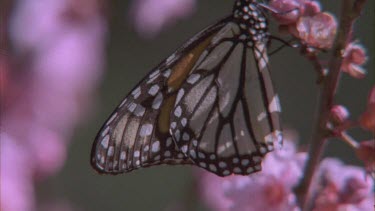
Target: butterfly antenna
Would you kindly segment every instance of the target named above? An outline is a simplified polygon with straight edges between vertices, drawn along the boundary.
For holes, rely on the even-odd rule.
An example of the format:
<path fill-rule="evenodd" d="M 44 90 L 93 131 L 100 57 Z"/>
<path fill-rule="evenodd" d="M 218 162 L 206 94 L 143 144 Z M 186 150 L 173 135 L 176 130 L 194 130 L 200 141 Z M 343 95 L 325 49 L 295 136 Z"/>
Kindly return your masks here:
<path fill-rule="evenodd" d="M 296 43 L 292 44 L 291 42 L 295 40 L 295 38 L 292 38 L 287 41 L 275 36 L 272 36 L 271 34 L 270 38 L 271 40 L 275 40 L 280 42 L 283 44 L 277 48 L 269 53 L 270 57 L 271 56 L 276 53 L 283 49 L 284 47 L 299 48 L 300 46 L 300 44 Z"/>

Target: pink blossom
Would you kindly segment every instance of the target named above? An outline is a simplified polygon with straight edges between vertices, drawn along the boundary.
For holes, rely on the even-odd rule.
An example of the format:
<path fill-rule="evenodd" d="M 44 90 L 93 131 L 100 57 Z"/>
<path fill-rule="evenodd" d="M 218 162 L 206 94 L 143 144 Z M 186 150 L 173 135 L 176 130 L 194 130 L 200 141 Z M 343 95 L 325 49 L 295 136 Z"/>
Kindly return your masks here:
<path fill-rule="evenodd" d="M 270 8 L 273 10 L 272 14 L 275 19 L 279 24 L 284 25 L 292 25 L 296 23 L 299 19 L 300 18 L 304 16 L 311 16 L 315 15 L 321 11 L 321 8 L 319 3 L 315 1 L 303 0 L 271 0 L 269 4 Z"/>
<path fill-rule="evenodd" d="M 269 6 L 275 11 L 272 14 L 279 24 L 284 25 L 295 23 L 304 12 L 304 0 L 273 0 L 269 2 Z"/>
<path fill-rule="evenodd" d="M 314 47 L 323 49 L 327 49 L 331 47 L 335 38 L 336 33 L 337 29 L 337 22 L 332 14 L 326 13 L 318 13 L 317 15 L 311 16 L 301 17 L 298 21 L 296 25 L 296 31 L 294 35 L 299 38 L 310 47 Z"/>
<path fill-rule="evenodd" d="M 277 22 L 281 25 L 280 30 L 287 29 L 288 32 L 299 39 L 305 44 L 311 47 L 326 49 L 330 48 L 332 46 L 337 30 L 337 23 L 334 17 L 330 14 L 325 12 L 321 12 L 321 7 L 319 3 L 315 1 L 301 0 L 272 0 L 269 5 L 274 10 L 272 14 Z"/>
<path fill-rule="evenodd" d="M 367 172 L 372 175 L 372 176 L 375 180 L 375 155 L 374 157 L 375 149 L 375 139 L 370 140 L 362 141 L 361 142 L 355 151 L 357 156 L 364 164 Z"/>
<path fill-rule="evenodd" d="M 373 86 L 370 92 L 368 99 L 367 107 L 364 113 L 360 116 L 359 120 L 360 124 L 363 128 L 372 132 L 375 133 L 375 86 Z"/>
<path fill-rule="evenodd" d="M 350 75 L 355 78 L 363 78 L 366 74 L 366 70 L 361 66 L 366 62 L 367 58 L 366 52 L 364 48 L 364 47 L 359 44 L 355 43 L 349 43 L 345 49 L 343 56 L 344 57 L 341 68 L 342 70 Z"/>
<path fill-rule="evenodd" d="M 262 163 L 262 171 L 248 176 L 230 176 L 222 178 L 210 173 L 203 171 L 198 173 L 199 188 L 199 192 L 202 199 L 211 210 L 218 210 L 222 211 L 233 210 L 256 211 L 260 210 L 264 211 L 283 210 L 299 210 L 293 190 L 300 181 L 307 156 L 306 153 L 296 151 L 295 144 L 291 142 L 291 138 L 286 138 L 283 148 L 267 154 Z M 321 163 L 313 182 L 313 190 L 317 194 L 312 203 L 315 211 L 356 210 L 370 210 L 374 203 L 373 182 L 370 178 L 366 178 L 366 172 L 363 168 L 345 165 L 335 159 L 327 158 Z"/>
<path fill-rule="evenodd" d="M 34 193 L 34 184 L 36 180 L 40 180 L 57 173 L 65 162 L 68 144 L 74 129 L 79 121 L 88 112 L 93 91 L 101 75 L 104 59 L 104 39 L 106 25 L 102 17 L 95 10 L 93 13 L 87 12 L 87 6 L 82 14 L 91 16 L 87 18 L 68 18 L 69 14 L 80 12 L 80 8 L 73 8 L 71 2 L 66 0 L 54 1 L 43 0 L 39 1 L 30 1 L 25 0 L 16 2 L 10 22 L 10 38 L 15 53 L 9 55 L 16 65 L 9 65 L 7 70 L 0 70 L 7 73 L 7 80 L 12 81 L 5 84 L 6 95 L 2 93 L 2 98 L 7 99 L 5 111 L 1 116 L 1 129 L 0 133 L 1 145 L 1 210 L 7 211 L 30 210 L 37 209 Z M 84 1 L 88 4 L 95 4 L 95 1 Z"/>
<path fill-rule="evenodd" d="M 296 153 L 294 144 L 289 141 L 285 141 L 284 148 L 268 154 L 262 163 L 262 171 L 249 176 L 231 176 L 222 178 L 207 172 L 201 172 L 200 183 L 200 193 L 203 199 L 212 210 L 242 210 L 246 211 L 257 210 L 292 210 L 297 209 L 296 204 L 296 198 L 292 190 L 299 180 L 302 175 L 302 171 L 306 155 L 305 153 Z"/>
<path fill-rule="evenodd" d="M 327 158 L 321 163 L 317 180 L 314 187 L 317 188 L 315 206 L 314 210 L 319 211 L 325 211 L 346 210 L 351 211 L 358 210 L 372 210 L 374 204 L 373 181 L 371 178 L 366 178 L 366 172 L 362 168 L 351 166 L 346 166 L 336 159 L 331 159 Z"/>
<path fill-rule="evenodd" d="M 220 211 L 224 211 L 228 210 L 233 205 L 232 201 L 227 198 L 224 192 L 224 189 L 230 181 L 230 180 L 234 180 L 237 176 L 230 176 L 226 180 L 222 178 L 207 172 L 204 170 L 198 169 L 196 175 L 198 179 L 198 185 L 199 191 L 201 198 L 205 203 L 211 210 Z"/>
<path fill-rule="evenodd" d="M 196 1 L 194 0 L 178 0 L 180 1 L 172 0 L 133 0 L 131 7 L 131 14 L 133 23 L 136 29 L 141 36 L 150 38 L 154 36 L 160 32 L 164 28 L 171 25 L 175 24 L 179 20 L 190 16 L 193 11 L 195 7 Z"/>
<path fill-rule="evenodd" d="M 346 107 L 345 107 L 342 105 L 334 105 L 331 110 L 331 115 L 334 122 L 338 124 L 342 124 L 343 123 L 349 118 L 350 114 Z"/>
<path fill-rule="evenodd" d="M 305 0 L 304 5 L 305 9 L 303 15 L 306 16 L 313 16 L 321 12 L 321 6 L 319 2 L 317 1 L 313 1 L 307 0 L 307 1 Z"/>

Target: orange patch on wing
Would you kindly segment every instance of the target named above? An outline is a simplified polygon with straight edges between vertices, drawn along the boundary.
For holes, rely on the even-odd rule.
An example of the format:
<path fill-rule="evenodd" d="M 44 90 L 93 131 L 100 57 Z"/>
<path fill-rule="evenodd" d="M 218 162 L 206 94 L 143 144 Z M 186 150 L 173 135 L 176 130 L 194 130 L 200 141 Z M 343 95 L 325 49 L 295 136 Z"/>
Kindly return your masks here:
<path fill-rule="evenodd" d="M 191 70 L 203 52 L 210 43 L 213 36 L 207 38 L 179 60 L 172 68 L 172 73 L 167 82 L 168 87 L 173 91 L 171 92 L 178 90 L 181 86 L 189 74 Z M 158 128 L 161 133 L 168 133 L 170 125 L 170 114 L 174 107 L 176 98 L 176 93 L 166 98 L 163 104 L 158 118 Z"/>
<path fill-rule="evenodd" d="M 170 114 L 173 109 L 175 102 L 176 98 L 176 94 L 173 95 L 167 98 L 163 104 L 162 108 L 161 108 L 158 120 L 158 127 L 160 132 L 163 133 L 167 133 L 169 132 L 170 120 Z"/>
<path fill-rule="evenodd" d="M 182 84 L 189 74 L 191 70 L 203 52 L 210 43 L 213 36 L 210 36 L 205 40 L 193 49 L 179 61 L 176 64 L 172 69 L 172 73 L 167 83 L 169 88 L 172 88 L 173 91 L 179 89 Z"/>

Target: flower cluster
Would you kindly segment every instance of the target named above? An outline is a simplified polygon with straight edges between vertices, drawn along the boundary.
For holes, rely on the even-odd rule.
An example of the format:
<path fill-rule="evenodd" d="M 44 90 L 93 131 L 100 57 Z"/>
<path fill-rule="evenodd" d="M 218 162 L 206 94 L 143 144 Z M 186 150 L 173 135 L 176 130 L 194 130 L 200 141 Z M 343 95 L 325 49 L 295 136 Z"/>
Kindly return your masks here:
<path fill-rule="evenodd" d="M 285 139 L 285 144 L 283 148 L 271 153 L 267 154 L 262 164 L 262 171 L 248 176 L 231 176 L 222 178 L 207 172 L 199 171 L 198 175 L 199 185 L 199 192 L 206 205 L 212 210 L 226 211 L 231 210 L 255 211 L 260 210 L 266 211 L 281 210 L 302 210 L 297 206 L 296 196 L 293 190 L 301 179 L 307 154 L 303 152 L 298 152 L 294 143 Z M 314 187 L 316 194 L 313 204 L 316 211 L 335 210 L 371 210 L 374 203 L 373 182 L 370 178 L 366 178 L 366 173 L 362 168 L 345 165 L 336 159 L 327 158 L 321 162 L 316 178 L 314 181 Z"/>
<path fill-rule="evenodd" d="M 343 62 L 341 68 L 342 70 L 350 75 L 355 78 L 364 78 L 366 73 L 365 69 L 361 66 L 366 62 L 367 59 L 366 52 L 364 48 L 359 44 L 355 42 L 351 43 L 349 43 L 345 49 L 343 56 Z"/>
<path fill-rule="evenodd" d="M 97 1 L 79 1 L 86 4 L 80 6 L 86 9 L 82 14 L 76 6 L 77 1 L 54 1 L 42 0 L 37 2 L 24 0 L 16 2 L 10 22 L 10 32 L 9 36 L 13 51 L 2 56 L 1 63 L 9 65 L 1 65 L 0 74 L 5 76 L 1 82 L 5 92 L 1 94 L 2 109 L 0 138 L 1 150 L 0 154 L 1 180 L 1 210 L 7 211 L 28 210 L 36 210 L 39 205 L 35 204 L 34 191 L 34 182 L 43 179 L 56 173 L 61 168 L 65 161 L 69 141 L 76 125 L 90 107 L 91 97 L 102 71 L 104 55 L 104 37 L 106 30 L 106 24 L 96 7 L 90 7 Z M 88 12 L 88 7 L 93 10 Z"/>
<path fill-rule="evenodd" d="M 321 49 L 328 49 L 332 46 L 337 29 L 337 23 L 333 15 L 326 12 L 322 12 L 319 3 L 315 1 L 303 0 L 273 0 L 268 4 L 273 11 L 273 15 L 283 29 L 286 29 L 290 33 L 302 41 L 310 47 L 313 47 Z"/>

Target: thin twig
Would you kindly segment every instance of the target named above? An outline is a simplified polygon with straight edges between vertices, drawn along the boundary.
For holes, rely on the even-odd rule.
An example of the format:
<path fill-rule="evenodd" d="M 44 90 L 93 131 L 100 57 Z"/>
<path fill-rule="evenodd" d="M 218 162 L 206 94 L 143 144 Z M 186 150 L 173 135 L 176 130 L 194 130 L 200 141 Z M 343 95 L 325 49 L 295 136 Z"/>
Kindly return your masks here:
<path fill-rule="evenodd" d="M 298 201 L 303 210 L 311 210 L 313 205 L 310 195 L 315 195 L 310 193 L 310 188 L 314 173 L 321 159 L 329 132 L 326 126 L 329 120 L 330 109 L 332 108 L 335 94 L 340 76 L 340 69 L 342 62 L 342 57 L 343 51 L 349 40 L 350 39 L 353 26 L 355 19 L 359 16 L 364 4 L 367 0 L 356 0 L 354 4 L 352 0 L 343 0 L 342 5 L 340 21 L 338 33 L 334 45 L 329 65 L 329 72 L 327 76 L 323 81 L 320 93 L 320 103 L 318 109 L 318 118 L 315 127 L 308 154 L 308 159 L 304 171 L 304 175 L 299 185 L 295 190 L 298 198 Z"/>
<path fill-rule="evenodd" d="M 301 47 L 301 54 L 305 56 L 311 63 L 313 65 L 314 69 L 317 74 L 317 81 L 316 79 L 317 84 L 321 84 L 326 74 L 326 69 L 321 63 L 315 51 L 312 52 L 310 51 L 308 46 L 305 45 Z"/>
<path fill-rule="evenodd" d="M 340 133 L 340 136 L 343 141 L 349 145 L 354 148 L 358 148 L 359 147 L 359 143 L 351 136 L 346 132 L 345 133 L 344 131 Z"/>

